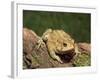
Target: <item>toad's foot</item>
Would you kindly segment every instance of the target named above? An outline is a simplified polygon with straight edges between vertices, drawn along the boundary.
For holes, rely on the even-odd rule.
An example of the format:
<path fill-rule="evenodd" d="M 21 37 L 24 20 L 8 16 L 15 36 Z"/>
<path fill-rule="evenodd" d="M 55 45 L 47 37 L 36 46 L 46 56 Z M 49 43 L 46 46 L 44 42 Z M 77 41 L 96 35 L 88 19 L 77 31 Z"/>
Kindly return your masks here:
<path fill-rule="evenodd" d="M 37 48 L 38 49 L 42 46 L 40 45 L 45 45 L 45 44 L 42 39 L 43 38 L 38 38 L 40 39 L 36 42 L 38 43 Z"/>
<path fill-rule="evenodd" d="M 61 63 L 63 63 L 63 62 L 60 58 L 60 57 L 56 55 L 54 51 L 52 51 L 51 53 L 50 51 L 50 56 L 55 60 L 56 60 Z"/>

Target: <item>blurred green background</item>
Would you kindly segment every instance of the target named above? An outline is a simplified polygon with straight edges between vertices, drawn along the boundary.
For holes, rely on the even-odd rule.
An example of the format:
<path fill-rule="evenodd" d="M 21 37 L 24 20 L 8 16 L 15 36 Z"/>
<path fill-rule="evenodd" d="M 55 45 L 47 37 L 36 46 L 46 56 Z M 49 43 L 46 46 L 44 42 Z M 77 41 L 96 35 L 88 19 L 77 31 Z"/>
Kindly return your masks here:
<path fill-rule="evenodd" d="M 54 29 L 62 29 L 66 32 L 70 34 L 77 42 L 89 42 L 90 44 L 91 36 L 91 14 L 85 13 L 75 13 L 59 12 L 55 12 L 39 11 L 35 11 L 23 10 L 23 26 L 33 30 L 34 31 L 40 36 L 42 36 L 43 32 L 45 32 L 45 30 L 49 28 Z"/>

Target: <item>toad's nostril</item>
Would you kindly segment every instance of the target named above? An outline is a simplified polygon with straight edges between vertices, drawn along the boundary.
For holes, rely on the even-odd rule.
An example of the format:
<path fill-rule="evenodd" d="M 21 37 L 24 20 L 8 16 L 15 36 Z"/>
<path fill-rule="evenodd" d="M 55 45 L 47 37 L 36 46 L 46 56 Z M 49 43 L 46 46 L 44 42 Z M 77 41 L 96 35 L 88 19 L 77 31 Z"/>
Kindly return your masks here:
<path fill-rule="evenodd" d="M 64 45 L 62 46 L 67 47 L 67 44 L 65 43 L 62 44 Z"/>

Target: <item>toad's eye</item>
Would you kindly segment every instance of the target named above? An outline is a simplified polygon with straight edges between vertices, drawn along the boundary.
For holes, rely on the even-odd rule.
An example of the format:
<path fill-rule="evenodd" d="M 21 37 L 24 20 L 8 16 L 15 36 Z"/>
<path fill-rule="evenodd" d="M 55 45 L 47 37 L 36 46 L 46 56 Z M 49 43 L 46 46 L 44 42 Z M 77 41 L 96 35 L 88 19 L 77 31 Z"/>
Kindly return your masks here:
<path fill-rule="evenodd" d="M 64 45 L 62 46 L 67 47 L 67 44 L 65 43 L 62 44 Z"/>

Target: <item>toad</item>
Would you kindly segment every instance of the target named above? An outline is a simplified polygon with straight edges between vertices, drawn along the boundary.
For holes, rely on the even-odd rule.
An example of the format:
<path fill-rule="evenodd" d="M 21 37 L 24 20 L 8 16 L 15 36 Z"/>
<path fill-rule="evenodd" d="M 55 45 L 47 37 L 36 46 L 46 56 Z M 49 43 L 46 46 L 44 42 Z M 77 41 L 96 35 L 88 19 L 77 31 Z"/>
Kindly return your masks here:
<path fill-rule="evenodd" d="M 67 54 L 64 52 L 69 52 L 73 50 L 74 50 L 75 54 L 80 53 L 78 49 L 77 44 L 76 44 L 74 39 L 67 33 L 62 30 L 57 30 L 59 29 L 54 30 L 50 29 L 47 29 L 43 34 L 42 39 L 46 44 L 47 47 L 50 55 L 51 57 L 52 58 L 57 61 L 61 63 L 63 63 L 63 62 L 59 56 L 56 54 L 64 55 L 62 54 Z"/>

